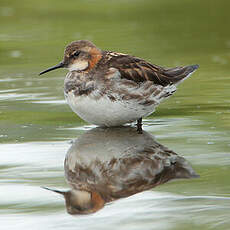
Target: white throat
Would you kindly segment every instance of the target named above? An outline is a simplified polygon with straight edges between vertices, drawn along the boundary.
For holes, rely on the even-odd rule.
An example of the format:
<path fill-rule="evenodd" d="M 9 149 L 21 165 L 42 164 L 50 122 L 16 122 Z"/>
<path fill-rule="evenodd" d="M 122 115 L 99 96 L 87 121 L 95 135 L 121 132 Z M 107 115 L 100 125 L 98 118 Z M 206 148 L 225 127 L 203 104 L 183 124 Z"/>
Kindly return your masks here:
<path fill-rule="evenodd" d="M 70 71 L 80 71 L 85 70 L 88 66 L 88 64 L 89 66 L 88 61 L 78 61 L 72 64 L 69 64 L 68 69 Z"/>
<path fill-rule="evenodd" d="M 91 201 L 91 193 L 87 192 L 88 191 L 78 190 L 71 190 L 72 196 L 71 202 L 74 203 L 76 202 L 78 205 L 83 206 Z"/>

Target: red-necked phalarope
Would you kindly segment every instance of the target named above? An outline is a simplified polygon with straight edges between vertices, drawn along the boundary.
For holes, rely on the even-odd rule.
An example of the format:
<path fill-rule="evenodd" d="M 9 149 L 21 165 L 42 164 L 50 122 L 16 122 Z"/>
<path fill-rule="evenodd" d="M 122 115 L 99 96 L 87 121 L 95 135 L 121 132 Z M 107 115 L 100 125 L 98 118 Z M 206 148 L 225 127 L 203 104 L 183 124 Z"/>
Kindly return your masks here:
<path fill-rule="evenodd" d="M 66 99 L 72 110 L 84 120 L 90 123 L 101 126 L 119 126 L 123 124 L 132 122 L 137 120 L 138 132 L 142 130 L 141 124 L 142 118 L 147 116 L 154 112 L 156 106 L 164 99 L 172 95 L 176 90 L 176 86 L 194 72 L 200 66 L 192 65 L 183 67 L 167 68 L 161 67 L 150 63 L 140 58 L 121 53 L 106 51 L 101 50 L 89 41 L 84 40 L 80 40 L 70 43 L 65 49 L 63 61 L 57 65 L 46 70 L 40 73 L 40 75 L 58 68 L 67 68 L 69 71 L 65 80 L 64 91 Z"/>

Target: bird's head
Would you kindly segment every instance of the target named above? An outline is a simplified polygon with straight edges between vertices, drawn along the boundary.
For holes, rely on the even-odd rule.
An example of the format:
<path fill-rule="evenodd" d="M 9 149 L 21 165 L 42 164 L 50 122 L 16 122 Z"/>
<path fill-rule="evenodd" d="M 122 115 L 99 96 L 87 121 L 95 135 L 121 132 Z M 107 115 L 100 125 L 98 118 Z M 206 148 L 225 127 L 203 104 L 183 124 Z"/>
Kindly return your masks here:
<path fill-rule="evenodd" d="M 89 71 L 98 63 L 102 56 L 102 51 L 98 48 L 91 42 L 86 40 L 78 40 L 80 41 L 75 41 L 71 43 L 65 48 L 63 60 L 58 64 L 41 72 L 40 72 L 39 76 L 50 71 L 60 68 L 66 68 L 70 71 Z"/>
<path fill-rule="evenodd" d="M 81 214 L 88 214 L 96 212 L 102 208 L 104 207 L 105 202 L 101 196 L 96 192 L 90 192 L 82 190 L 77 190 L 61 191 L 44 187 L 42 188 L 55 192 L 64 196 L 67 212 L 72 215 Z"/>

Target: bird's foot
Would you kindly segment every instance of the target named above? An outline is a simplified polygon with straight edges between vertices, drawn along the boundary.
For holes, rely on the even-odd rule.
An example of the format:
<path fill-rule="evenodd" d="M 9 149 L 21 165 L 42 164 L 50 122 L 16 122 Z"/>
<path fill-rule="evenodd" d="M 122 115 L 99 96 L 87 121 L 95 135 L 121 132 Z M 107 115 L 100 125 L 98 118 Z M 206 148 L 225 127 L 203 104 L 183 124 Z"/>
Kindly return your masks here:
<path fill-rule="evenodd" d="M 136 123 L 137 127 L 137 130 L 138 134 L 142 134 L 143 133 L 142 130 L 142 118 L 141 118 L 137 120 L 137 125 Z"/>

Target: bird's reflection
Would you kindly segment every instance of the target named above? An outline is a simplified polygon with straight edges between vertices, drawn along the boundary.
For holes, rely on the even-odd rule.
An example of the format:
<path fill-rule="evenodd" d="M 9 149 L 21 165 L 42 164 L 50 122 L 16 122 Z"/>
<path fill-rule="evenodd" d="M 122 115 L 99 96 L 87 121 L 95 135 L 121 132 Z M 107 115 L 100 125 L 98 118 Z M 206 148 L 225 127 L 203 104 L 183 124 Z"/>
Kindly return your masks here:
<path fill-rule="evenodd" d="M 108 129 L 99 128 L 95 128 L 87 132 L 78 138 L 72 145 L 67 153 L 65 161 L 65 175 L 67 182 L 72 189 L 66 192 L 50 189 L 64 196 L 68 213 L 73 214 L 84 214 L 93 213 L 103 208 L 106 203 L 122 198 L 153 188 L 170 180 L 180 178 L 190 178 L 197 177 L 197 175 L 186 160 L 164 146 L 155 141 L 152 135 L 144 131 L 143 134 L 138 134 L 135 128 L 129 127 L 124 127 L 120 128 L 112 128 Z"/>

